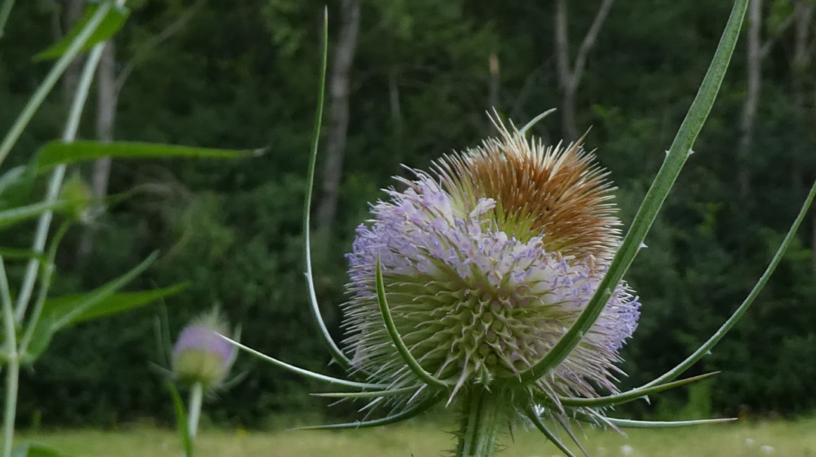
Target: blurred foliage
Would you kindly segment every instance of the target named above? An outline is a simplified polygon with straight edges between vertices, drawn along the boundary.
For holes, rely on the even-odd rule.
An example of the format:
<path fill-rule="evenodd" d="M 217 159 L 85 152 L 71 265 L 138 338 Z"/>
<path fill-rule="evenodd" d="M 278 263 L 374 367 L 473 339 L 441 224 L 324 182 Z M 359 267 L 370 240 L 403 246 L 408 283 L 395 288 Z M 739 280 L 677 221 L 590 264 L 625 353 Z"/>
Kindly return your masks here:
<path fill-rule="evenodd" d="M 53 287 L 56 293 L 93 289 L 124 272 L 157 248 L 164 257 L 135 283 L 146 288 L 191 281 L 189 289 L 166 300 L 172 330 L 176 333 L 189 318 L 216 303 L 243 329 L 243 342 L 272 356 L 335 375 L 310 319 L 303 273 L 301 221 L 309 143 L 316 99 L 323 3 L 312 0 L 207 0 L 176 35 L 151 49 L 149 43 L 194 4 L 191 0 L 143 0 L 131 2 L 132 16 L 116 38 L 119 69 L 141 55 L 119 98 L 116 139 L 233 149 L 270 147 L 261 158 L 232 161 L 114 161 L 110 193 L 125 192 L 137 186 L 147 190 L 93 221 L 98 230 L 90 259 L 77 259 L 80 230 L 69 232 L 57 261 L 64 274 Z M 390 176 L 405 173 L 400 164 L 423 168 L 441 154 L 475 144 L 495 132 L 484 112 L 489 108 L 489 55 L 495 52 L 501 63 L 499 111 L 519 124 L 560 103 L 553 46 L 552 4 L 537 1 L 427 0 L 364 1 L 358 46 L 351 78 L 351 118 L 338 219 L 331 233 L 316 234 L 314 250 L 317 293 L 334 336 L 341 340 L 339 305 L 344 301 L 345 261 L 355 226 L 366 218 L 367 203 L 385 195 L 377 189 L 391 185 Z M 816 174 L 813 77 L 808 77 L 805 115 L 794 108 L 791 63 L 793 32 L 782 33 L 768 58 L 751 164 L 754 178 L 748 202 L 740 200 L 734 168 L 740 110 L 746 92 L 744 42 L 740 45 L 719 99 L 689 163 L 628 277 L 644 304 L 640 327 L 625 350 L 623 387 L 637 385 L 665 372 L 711 335 L 744 298 L 769 261 Z M 681 2 L 666 0 L 616 1 L 593 50 L 578 95 L 578 125 L 592 128 L 587 141 L 616 182 L 623 221 L 630 220 L 656 171 L 709 63 L 730 8 L 729 2 Z M 660 404 L 686 405 L 687 414 L 800 413 L 816 408 L 813 380 L 816 376 L 816 286 L 810 223 L 748 315 L 689 375 L 717 369 L 723 373 L 694 392 L 670 392 L 629 409 L 634 415 L 661 415 Z M 172 409 L 159 377 L 149 367 L 159 359 L 152 332 L 155 308 L 94 322 L 56 336 L 51 349 L 21 381 L 20 424 L 113 424 L 146 416 L 172 421 Z M 17 2 L 0 49 L 0 127 L 5 129 L 46 72 L 48 66 L 30 59 L 58 39 L 53 26 L 63 6 L 55 0 Z M 250 370 L 249 377 L 205 410 L 217 424 L 262 425 L 273 412 L 324 408 L 328 403 L 309 396 L 311 383 L 241 356 L 235 370 Z M 19 165 L 59 132 L 67 108 L 58 91 L 49 98 L 13 152 L 11 161 Z M 570 36 L 575 50 L 592 20 L 598 2 L 570 2 Z M 776 30 L 790 9 L 787 0 L 768 4 L 767 29 Z M 27 248 L 30 242 L 27 230 L 4 231 L 3 247 Z M 533 129 L 535 134 L 558 142 L 559 120 L 555 115 Z M 80 136 L 93 140 L 94 109 L 88 109 Z M 329 2 L 331 35 L 336 35 L 339 2 Z M 22 262 L 8 265 L 14 282 L 22 276 Z M 329 408 L 329 414 L 350 413 L 352 405 Z M 802 184 L 791 178 L 793 168 L 805 179 Z M 79 167 L 88 176 L 90 164 Z"/>

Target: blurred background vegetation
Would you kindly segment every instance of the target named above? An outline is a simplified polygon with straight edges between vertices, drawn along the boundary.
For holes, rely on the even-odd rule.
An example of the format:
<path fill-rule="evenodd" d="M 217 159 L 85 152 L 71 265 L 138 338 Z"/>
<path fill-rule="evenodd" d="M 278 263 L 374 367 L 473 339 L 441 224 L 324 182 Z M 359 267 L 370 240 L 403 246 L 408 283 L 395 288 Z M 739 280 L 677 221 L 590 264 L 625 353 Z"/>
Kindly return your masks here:
<path fill-rule="evenodd" d="M 90 289 L 128 270 L 153 249 L 160 249 L 164 257 L 138 281 L 141 288 L 191 282 L 189 289 L 165 302 L 174 335 L 189 318 L 217 303 L 243 331 L 243 342 L 277 358 L 335 375 L 308 314 L 302 254 L 301 214 L 319 73 L 323 2 L 312 0 L 129 0 L 132 16 L 105 52 L 80 137 L 237 148 L 269 148 L 261 158 L 236 161 L 104 161 L 75 170 L 101 195 L 140 188 L 140 194 L 70 233 L 57 258 L 62 274 L 53 288 L 57 294 Z M 369 206 L 406 166 L 424 168 L 441 154 L 471 146 L 496 133 L 485 112 L 492 107 L 519 125 L 552 106 L 560 110 L 533 130 L 547 142 L 574 139 L 590 129 L 585 142 L 616 180 L 622 219 L 628 223 L 657 169 L 711 59 L 732 2 L 625 1 L 329 0 L 331 50 L 327 108 L 315 199 L 315 274 L 317 293 L 333 333 L 342 338 L 339 305 L 344 302 L 345 253 Z M 640 326 L 624 353 L 622 386 L 639 385 L 672 367 L 712 334 L 745 297 L 776 249 L 816 175 L 816 89 L 813 59 L 816 34 L 813 0 L 755 0 L 730 71 L 694 154 L 628 277 L 644 303 Z M 671 392 L 626 410 L 635 416 L 763 415 L 799 415 L 816 409 L 816 257 L 816 212 L 751 311 L 713 353 L 689 372 L 722 371 L 713 381 L 684 392 Z M 19 425 L 110 425 L 150 417 L 168 420 L 173 416 L 160 377 L 150 366 L 160 358 L 152 335 L 157 306 L 82 326 L 59 335 L 34 371 L 22 373 Z M 30 57 L 59 38 L 79 16 L 84 0 L 31 0 L 17 2 L 0 48 L 0 130 L 8 128 L 49 66 Z M 351 405 L 333 406 L 308 394 L 315 385 L 241 355 L 237 367 L 249 376 L 206 409 L 215 423 L 264 427 L 276 413 L 351 414 Z M 10 162 L 23 163 L 43 143 L 59 135 L 78 65 L 47 101 L 15 149 Z M 31 227 L 3 232 L 5 246 L 28 247 Z M 22 263 L 10 269 L 13 283 L 23 275 Z"/>

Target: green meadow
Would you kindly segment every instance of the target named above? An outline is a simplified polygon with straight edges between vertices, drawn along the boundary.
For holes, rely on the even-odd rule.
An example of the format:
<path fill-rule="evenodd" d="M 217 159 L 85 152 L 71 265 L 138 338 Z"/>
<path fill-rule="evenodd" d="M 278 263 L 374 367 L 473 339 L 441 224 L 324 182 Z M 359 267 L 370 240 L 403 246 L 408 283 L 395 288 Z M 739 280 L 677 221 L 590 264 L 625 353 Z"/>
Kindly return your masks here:
<path fill-rule="evenodd" d="M 260 432 L 203 430 L 196 444 L 196 457 L 418 457 L 445 455 L 455 444 L 450 432 L 454 427 L 452 423 L 415 422 L 407 425 L 400 425 L 362 431 L 288 431 Z M 592 457 L 614 456 L 713 457 L 749 457 L 753 456 L 806 457 L 816 456 L 816 418 L 794 421 L 753 422 L 678 429 L 646 430 L 642 429 L 628 430 L 625 436 L 614 432 L 590 429 L 577 431 L 579 435 L 585 435 L 584 447 Z M 177 436 L 173 431 L 148 427 L 134 427 L 111 431 L 87 430 L 71 430 L 26 434 L 24 438 L 54 446 L 66 453 L 79 457 L 177 457 L 181 454 Z M 522 430 L 501 437 L 506 449 L 498 455 L 505 457 L 548 457 L 560 455 L 555 447 L 544 441 L 540 434 Z"/>

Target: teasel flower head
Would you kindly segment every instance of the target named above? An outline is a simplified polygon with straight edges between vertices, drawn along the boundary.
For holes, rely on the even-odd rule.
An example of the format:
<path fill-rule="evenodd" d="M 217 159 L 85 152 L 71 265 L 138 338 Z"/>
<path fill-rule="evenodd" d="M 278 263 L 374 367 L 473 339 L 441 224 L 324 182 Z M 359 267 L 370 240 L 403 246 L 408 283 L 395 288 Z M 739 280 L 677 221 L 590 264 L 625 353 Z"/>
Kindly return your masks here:
<path fill-rule="evenodd" d="M 183 384 L 192 385 L 199 383 L 206 388 L 214 388 L 220 386 L 226 378 L 236 357 L 237 349 L 221 336 L 228 336 L 228 325 L 216 309 L 195 319 L 182 330 L 173 348 L 172 357 L 172 370 L 176 378 Z"/>
<path fill-rule="evenodd" d="M 358 227 L 350 259 L 349 301 L 345 306 L 345 321 L 353 368 L 375 382 L 399 388 L 418 384 L 417 375 L 404 362 L 383 324 L 376 283 L 378 263 L 391 315 L 398 334 L 421 367 L 439 381 L 451 385 L 451 398 L 464 386 L 478 384 L 489 387 L 497 381 L 514 379 L 541 360 L 568 330 L 591 300 L 620 242 L 612 185 L 606 179 L 607 173 L 594 164 L 594 156 L 583 149 L 582 142 L 547 147 L 496 121 L 501 137 L 484 141 L 479 147 L 446 156 L 434 163 L 432 172 L 409 170 L 412 178 L 396 178 L 405 190 L 388 189 L 388 199 L 372 205 L 372 219 Z M 555 401 L 562 395 L 597 396 L 598 388 L 614 393 L 619 350 L 636 328 L 640 303 L 624 282 L 614 290 L 600 316 L 575 350 L 549 375 L 536 380 L 534 387 Z"/>

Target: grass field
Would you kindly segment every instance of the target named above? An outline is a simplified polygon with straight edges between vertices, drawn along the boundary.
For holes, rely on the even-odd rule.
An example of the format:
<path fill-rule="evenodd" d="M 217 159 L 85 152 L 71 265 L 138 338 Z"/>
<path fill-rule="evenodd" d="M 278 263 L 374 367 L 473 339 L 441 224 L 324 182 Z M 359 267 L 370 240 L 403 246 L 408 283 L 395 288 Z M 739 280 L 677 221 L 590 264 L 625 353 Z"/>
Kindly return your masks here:
<path fill-rule="evenodd" d="M 196 457 L 419 457 L 444 455 L 455 446 L 452 436 L 445 432 L 452 429 L 453 425 L 437 426 L 430 422 L 365 430 L 330 432 L 246 432 L 202 431 L 196 445 Z M 628 437 L 609 431 L 587 430 L 583 441 L 586 449 L 593 457 L 631 456 L 700 457 L 712 456 L 743 457 L 757 456 L 816 457 L 816 418 L 792 422 L 767 422 L 723 425 L 678 429 L 646 430 L 628 430 Z M 181 454 L 177 438 L 173 431 L 148 428 L 134 428 L 117 431 L 77 430 L 22 435 L 18 438 L 48 444 L 77 457 L 177 457 Z M 549 457 L 562 455 L 538 433 L 516 430 L 514 443 L 509 435 L 502 436 L 502 442 L 508 447 L 498 455 L 505 457 Z"/>

